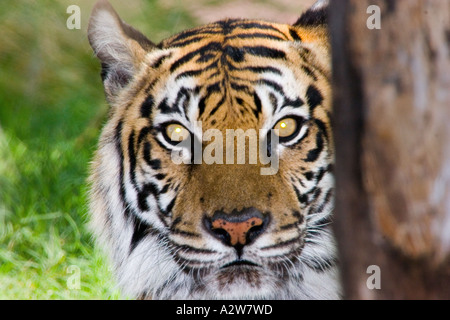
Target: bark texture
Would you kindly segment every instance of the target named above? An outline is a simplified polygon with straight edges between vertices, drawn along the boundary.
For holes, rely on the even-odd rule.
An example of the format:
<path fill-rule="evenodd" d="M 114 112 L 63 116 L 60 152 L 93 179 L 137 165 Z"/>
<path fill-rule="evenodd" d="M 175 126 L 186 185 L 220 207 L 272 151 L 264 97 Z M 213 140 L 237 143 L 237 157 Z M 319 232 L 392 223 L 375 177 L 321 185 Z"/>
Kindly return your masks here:
<path fill-rule="evenodd" d="M 333 54 L 334 122 L 336 153 L 336 197 L 335 226 L 342 263 L 342 275 L 346 297 L 350 299 L 450 299 L 450 48 L 450 0 L 334 0 L 330 6 L 330 27 Z M 366 282 L 369 276 L 366 272 L 369 265 L 378 265 L 381 271 L 381 289 L 368 289 Z M 370 30 L 366 24 L 372 13 L 367 13 L 367 7 L 377 5 L 381 11 L 381 29 Z"/>

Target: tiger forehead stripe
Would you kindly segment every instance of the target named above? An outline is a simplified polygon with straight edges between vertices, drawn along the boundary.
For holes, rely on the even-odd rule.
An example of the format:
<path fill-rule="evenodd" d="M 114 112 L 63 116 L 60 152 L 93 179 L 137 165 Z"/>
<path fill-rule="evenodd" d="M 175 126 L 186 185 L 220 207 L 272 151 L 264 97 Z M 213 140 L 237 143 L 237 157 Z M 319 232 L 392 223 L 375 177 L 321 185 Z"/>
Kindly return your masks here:
<path fill-rule="evenodd" d="M 236 62 L 241 62 L 244 60 L 245 54 L 249 54 L 254 56 L 265 57 L 275 59 L 283 59 L 286 57 L 286 53 L 280 50 L 264 46 L 249 46 L 237 47 L 229 45 L 224 46 L 218 42 L 209 42 L 209 43 L 195 50 L 190 52 L 178 59 L 172 64 L 170 68 L 170 72 L 174 72 L 180 67 L 187 63 L 193 59 L 198 55 L 203 56 L 209 53 L 221 54 L 221 61 L 225 61 L 225 58 L 229 58 Z"/>
<path fill-rule="evenodd" d="M 243 46 L 238 44 L 234 44 L 234 40 L 243 39 L 263 38 L 268 40 L 279 41 L 300 40 L 299 36 L 294 36 L 293 31 L 289 29 L 285 29 L 286 33 L 272 25 L 259 22 L 242 20 L 227 20 L 220 21 L 206 27 L 193 29 L 182 33 L 162 43 L 161 47 L 165 48 L 174 47 L 182 47 L 187 46 L 192 43 L 199 44 L 204 40 L 203 45 L 195 48 L 176 60 L 170 68 L 170 72 L 173 72 L 183 65 L 198 57 L 197 62 L 207 61 L 220 55 L 223 58 L 228 57 L 237 62 L 243 61 L 246 54 L 277 59 L 286 57 L 285 52 L 275 48 L 263 45 L 257 46 L 251 45 Z M 223 37 L 207 37 L 213 35 L 219 35 Z"/>
<path fill-rule="evenodd" d="M 277 34 L 277 39 L 289 40 L 288 36 L 282 31 L 277 28 L 273 25 L 268 23 L 258 22 L 250 20 L 229 19 L 227 20 L 219 21 L 203 27 L 196 28 L 182 32 L 167 41 L 164 45 L 167 46 L 183 46 L 198 41 L 208 35 L 220 34 L 226 36 L 237 29 L 249 32 L 257 30 L 257 31 L 261 32 L 262 30 L 267 31 L 266 35 L 270 36 L 268 32 L 272 32 L 274 38 Z"/>

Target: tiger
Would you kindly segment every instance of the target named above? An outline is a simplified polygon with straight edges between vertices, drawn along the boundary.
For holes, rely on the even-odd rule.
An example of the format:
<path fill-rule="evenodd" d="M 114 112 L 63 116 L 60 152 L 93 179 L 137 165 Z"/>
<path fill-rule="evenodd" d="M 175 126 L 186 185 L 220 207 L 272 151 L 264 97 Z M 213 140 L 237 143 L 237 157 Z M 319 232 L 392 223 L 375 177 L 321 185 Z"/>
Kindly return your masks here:
<path fill-rule="evenodd" d="M 88 40 L 101 65 L 101 76 L 108 112 L 90 168 L 89 185 L 90 226 L 97 243 L 109 258 L 117 285 L 125 296 L 135 299 L 169 300 L 200 299 L 269 299 L 277 300 L 341 299 L 338 254 L 332 227 L 334 199 L 334 151 L 331 121 L 331 73 L 330 48 L 327 21 L 328 1 L 319 1 L 303 13 L 294 24 L 284 24 L 254 19 L 226 19 L 185 30 L 156 44 L 121 19 L 108 1 L 100 0 L 94 5 L 88 25 Z M 244 136 L 244 144 L 239 145 L 245 161 L 220 162 L 226 156 L 202 133 L 213 132 L 218 143 L 232 130 L 255 131 L 255 139 L 262 142 L 256 153 L 266 154 L 250 164 L 250 136 Z M 214 149 L 210 154 L 216 161 L 192 161 L 195 147 L 205 154 L 207 148 Z M 230 159 L 237 160 L 238 148 L 225 143 L 226 152 L 231 148 Z M 268 155 L 277 155 L 275 170 L 269 171 Z"/>

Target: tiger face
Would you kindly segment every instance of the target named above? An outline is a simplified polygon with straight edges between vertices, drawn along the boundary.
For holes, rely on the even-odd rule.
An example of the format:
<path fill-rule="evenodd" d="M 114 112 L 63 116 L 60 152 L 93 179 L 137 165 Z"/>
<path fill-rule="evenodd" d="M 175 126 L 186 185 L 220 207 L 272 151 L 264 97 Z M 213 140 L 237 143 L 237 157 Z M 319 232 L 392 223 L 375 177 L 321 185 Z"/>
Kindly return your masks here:
<path fill-rule="evenodd" d="M 324 6 L 319 4 L 310 9 L 293 26 L 254 20 L 224 20 L 182 32 L 156 45 L 120 19 L 108 2 L 101 0 L 94 8 L 89 25 L 89 40 L 102 65 L 102 78 L 107 99 L 111 107 L 92 166 L 90 199 L 93 230 L 110 254 L 119 284 L 129 296 L 147 299 L 277 299 L 339 298 L 340 291 L 337 279 L 336 250 L 330 225 L 333 202 L 333 144 L 330 123 L 330 65 Z"/>

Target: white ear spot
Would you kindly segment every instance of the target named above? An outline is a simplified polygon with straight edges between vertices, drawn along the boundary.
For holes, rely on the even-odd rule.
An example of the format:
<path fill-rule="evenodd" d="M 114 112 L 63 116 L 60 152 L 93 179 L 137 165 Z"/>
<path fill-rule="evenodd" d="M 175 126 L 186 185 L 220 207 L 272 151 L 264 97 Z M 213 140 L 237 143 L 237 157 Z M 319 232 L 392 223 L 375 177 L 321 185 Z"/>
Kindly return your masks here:
<path fill-rule="evenodd" d="M 329 0 L 319 0 L 315 2 L 313 6 L 311 6 L 311 10 L 319 10 L 323 8 L 328 6 L 329 4 Z"/>

